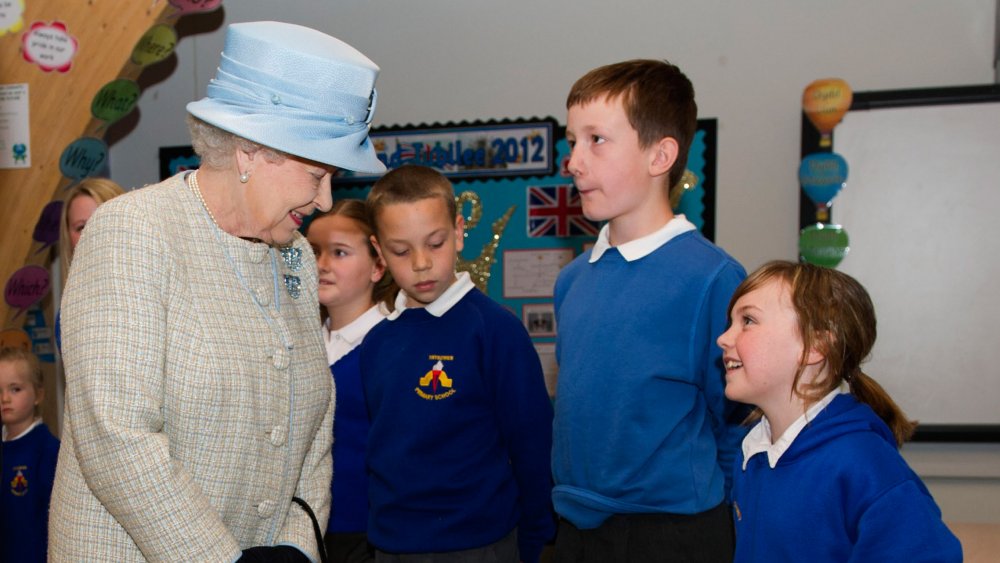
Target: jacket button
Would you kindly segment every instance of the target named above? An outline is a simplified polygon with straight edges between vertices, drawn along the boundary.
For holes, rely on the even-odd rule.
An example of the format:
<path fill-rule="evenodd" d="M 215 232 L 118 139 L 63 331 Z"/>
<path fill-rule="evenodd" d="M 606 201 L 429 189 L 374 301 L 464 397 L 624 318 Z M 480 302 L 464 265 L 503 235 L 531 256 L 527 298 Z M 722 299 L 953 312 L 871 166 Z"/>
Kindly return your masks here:
<path fill-rule="evenodd" d="M 271 430 L 269 434 L 269 440 L 272 445 L 276 447 L 283 445 L 285 441 L 285 431 L 283 426 L 278 425 Z"/>
<path fill-rule="evenodd" d="M 263 518 L 269 517 L 274 511 L 275 507 L 275 503 L 270 500 L 265 500 L 257 505 L 257 511 L 259 516 Z"/>

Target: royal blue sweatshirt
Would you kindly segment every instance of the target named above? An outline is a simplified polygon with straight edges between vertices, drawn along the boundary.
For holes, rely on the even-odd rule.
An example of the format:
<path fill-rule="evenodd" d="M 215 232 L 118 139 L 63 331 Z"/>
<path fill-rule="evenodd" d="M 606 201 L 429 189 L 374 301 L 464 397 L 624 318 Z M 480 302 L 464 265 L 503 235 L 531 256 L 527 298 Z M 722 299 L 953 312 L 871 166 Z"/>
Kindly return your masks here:
<path fill-rule="evenodd" d="M 396 318 L 379 324 L 369 332 L 360 348 L 361 374 L 371 421 L 368 450 L 370 517 L 367 537 L 380 550 L 396 553 L 446 552 L 482 547 L 498 541 L 517 527 L 521 559 L 527 563 L 537 563 L 543 545 L 554 533 L 551 493 L 550 459 L 552 408 L 545 387 L 540 362 L 528 335 L 518 318 L 473 288 L 438 318 L 423 308 L 406 309 Z"/>
<path fill-rule="evenodd" d="M 555 404 L 553 471 L 555 482 L 553 497 L 556 511 L 580 529 L 596 528 L 613 514 L 646 513 L 696 514 L 713 508 L 724 501 L 727 475 L 745 432 L 732 412 L 738 407 L 724 397 L 725 374 L 716 338 L 726 329 L 728 302 L 746 272 L 734 259 L 691 229 L 673 237 L 645 256 L 628 262 L 617 247 L 609 248 L 593 263 L 586 252 L 562 270 L 555 285 L 555 301 L 558 331 L 557 352 L 559 375 Z"/>
<path fill-rule="evenodd" d="M 874 562 L 894 561 L 946 563 L 962 561 L 961 545 L 941 520 L 941 513 L 925 486 L 898 452 L 892 432 L 867 405 L 858 402 L 851 394 L 840 394 L 807 425 L 771 469 L 766 452 L 751 456 L 743 470 L 742 454 L 735 470 L 733 495 L 736 536 L 736 562 Z"/>
<path fill-rule="evenodd" d="M 51 433 L 44 423 L 37 425 L 16 439 L 2 443 L 3 455 L 2 480 L 0 484 L 0 507 L 3 525 L 0 529 L 0 562 L 42 562 L 46 561 L 47 545 L 48 513 L 60 442 Z"/>

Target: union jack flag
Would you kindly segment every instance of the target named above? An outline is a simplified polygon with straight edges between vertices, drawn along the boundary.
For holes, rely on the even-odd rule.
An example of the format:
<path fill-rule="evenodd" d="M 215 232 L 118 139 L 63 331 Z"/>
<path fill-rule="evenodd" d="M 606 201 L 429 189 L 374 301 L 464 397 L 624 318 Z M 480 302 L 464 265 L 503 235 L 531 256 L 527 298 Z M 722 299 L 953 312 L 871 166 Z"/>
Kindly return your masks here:
<path fill-rule="evenodd" d="M 597 236 L 600 226 L 584 217 L 579 193 L 573 184 L 550 186 L 528 186 L 528 237 L 541 237 L 548 236 L 561 237 L 584 236 Z"/>

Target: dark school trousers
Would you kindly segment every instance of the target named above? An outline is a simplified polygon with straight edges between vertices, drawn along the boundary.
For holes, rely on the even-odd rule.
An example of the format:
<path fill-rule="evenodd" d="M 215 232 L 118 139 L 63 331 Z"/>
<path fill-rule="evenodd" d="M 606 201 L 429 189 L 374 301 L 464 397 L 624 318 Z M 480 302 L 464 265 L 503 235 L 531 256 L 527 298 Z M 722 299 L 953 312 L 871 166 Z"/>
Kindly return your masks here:
<path fill-rule="evenodd" d="M 693 515 L 669 514 L 622 514 L 610 516 L 598 529 L 580 530 L 565 519 L 560 519 L 554 547 L 553 563 L 655 563 L 659 562 L 698 563 L 731 563 L 734 555 L 734 528 L 729 505 L 723 503 L 713 509 Z"/>
<path fill-rule="evenodd" d="M 327 553 L 330 563 L 370 563 L 374 562 L 375 552 L 374 547 L 369 544 L 365 533 L 328 532 L 324 538 Z"/>
<path fill-rule="evenodd" d="M 512 532 L 502 539 L 492 544 L 483 547 L 451 552 L 431 553 L 398 554 L 388 553 L 376 549 L 376 563 L 520 563 L 516 529 Z"/>

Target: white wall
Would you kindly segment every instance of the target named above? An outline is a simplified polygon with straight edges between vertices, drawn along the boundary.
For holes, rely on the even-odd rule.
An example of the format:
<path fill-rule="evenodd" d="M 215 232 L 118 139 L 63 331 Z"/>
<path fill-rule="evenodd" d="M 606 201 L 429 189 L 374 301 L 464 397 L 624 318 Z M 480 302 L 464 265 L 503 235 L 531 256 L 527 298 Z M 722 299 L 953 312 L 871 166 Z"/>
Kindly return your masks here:
<path fill-rule="evenodd" d="M 857 91 L 991 83 L 994 79 L 996 0 L 886 0 L 878 1 L 760 0 L 747 2 L 636 0 L 508 0 L 504 2 L 420 0 L 297 0 L 289 2 L 234 0 L 225 4 L 225 23 L 274 18 L 318 28 L 354 45 L 382 67 L 375 125 L 413 124 L 482 119 L 551 116 L 565 122 L 564 96 L 575 79 L 594 66 L 636 57 L 666 58 L 682 67 L 695 84 L 701 116 L 719 119 L 717 242 L 751 269 L 772 258 L 796 257 L 799 201 L 800 109 L 802 89 L 813 80 L 833 76 L 843 78 Z M 182 38 L 177 47 L 177 66 L 172 76 L 142 92 L 139 126 L 111 149 L 112 178 L 126 185 L 141 185 L 158 179 L 157 148 L 188 143 L 183 116 L 186 102 L 203 96 L 218 60 L 224 31 Z M 916 444 L 906 450 L 918 452 L 917 469 L 933 466 L 927 480 L 950 518 L 1000 522 L 1000 511 L 982 508 L 1000 505 L 1000 444 L 968 449 Z M 970 478 L 962 473 L 967 459 L 979 464 L 984 456 L 994 471 Z"/>

